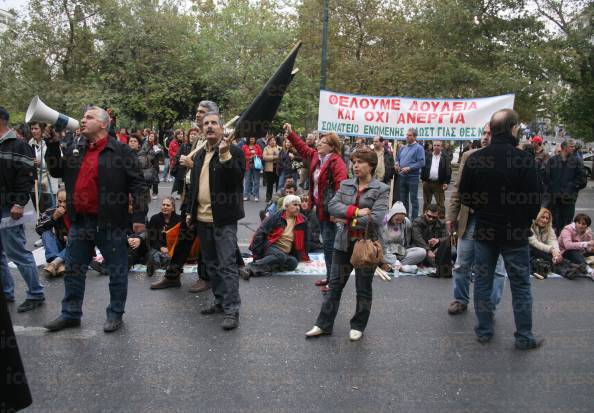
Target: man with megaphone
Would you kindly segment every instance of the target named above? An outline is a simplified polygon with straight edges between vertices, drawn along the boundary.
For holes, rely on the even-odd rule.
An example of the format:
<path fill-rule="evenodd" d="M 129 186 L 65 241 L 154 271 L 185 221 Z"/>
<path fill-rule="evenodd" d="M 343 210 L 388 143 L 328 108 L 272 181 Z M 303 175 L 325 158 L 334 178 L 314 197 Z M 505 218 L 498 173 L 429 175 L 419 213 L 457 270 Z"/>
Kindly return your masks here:
<path fill-rule="evenodd" d="M 89 107 L 81 120 L 81 132 L 84 137 L 78 144 L 69 146 L 61 151 L 60 142 L 54 139 L 48 142 L 45 159 L 51 175 L 63 179 L 67 193 L 67 212 L 72 222 L 65 257 L 66 270 L 64 280 L 65 290 L 61 315 L 44 326 L 50 331 L 57 331 L 67 328 L 80 326 L 85 286 L 85 275 L 96 244 L 105 259 L 105 267 L 109 275 L 110 303 L 106 309 L 107 319 L 103 327 L 105 332 L 112 332 L 121 328 L 127 294 L 128 272 L 127 237 L 129 193 L 133 201 L 133 229 L 135 233 L 143 232 L 148 202 L 146 185 L 137 158 L 129 147 L 108 136 L 110 117 L 106 111 L 98 107 Z"/>

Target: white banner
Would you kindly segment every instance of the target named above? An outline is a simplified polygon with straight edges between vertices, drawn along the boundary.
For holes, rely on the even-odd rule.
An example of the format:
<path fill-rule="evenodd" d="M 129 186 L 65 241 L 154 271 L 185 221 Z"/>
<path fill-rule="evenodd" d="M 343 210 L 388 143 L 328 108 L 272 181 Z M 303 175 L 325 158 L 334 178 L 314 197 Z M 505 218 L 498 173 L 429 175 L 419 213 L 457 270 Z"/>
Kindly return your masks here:
<path fill-rule="evenodd" d="M 347 94 L 321 90 L 320 95 L 318 122 L 318 130 L 322 132 L 335 132 L 340 135 L 371 137 L 379 135 L 387 139 L 405 139 L 406 131 L 410 128 L 416 128 L 418 132 L 417 139 L 424 140 L 436 139 L 451 140 L 480 140 L 484 126 L 497 110 L 508 108 L 513 109 L 515 94 L 491 97 L 468 99 L 435 99 L 400 97 L 382 97 Z"/>

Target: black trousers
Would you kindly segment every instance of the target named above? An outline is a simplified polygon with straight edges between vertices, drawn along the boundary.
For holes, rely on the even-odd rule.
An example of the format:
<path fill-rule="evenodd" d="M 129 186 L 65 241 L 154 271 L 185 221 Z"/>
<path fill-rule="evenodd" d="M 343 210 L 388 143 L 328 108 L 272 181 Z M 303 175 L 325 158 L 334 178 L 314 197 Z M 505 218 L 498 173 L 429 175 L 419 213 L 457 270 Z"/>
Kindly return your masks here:
<path fill-rule="evenodd" d="M 343 290 L 354 267 L 350 263 L 354 242 L 349 244 L 348 252 L 334 250 L 328 286 L 330 290 L 326 295 L 315 325 L 327 332 L 331 332 L 338 310 Z M 360 331 L 364 331 L 369 319 L 372 302 L 372 283 L 374 274 L 376 267 L 355 269 L 356 305 L 355 313 L 350 322 L 351 329 Z"/>
<path fill-rule="evenodd" d="M 436 268 L 436 276 L 442 278 L 450 278 L 452 274 L 453 261 L 452 263 L 451 243 L 449 237 L 447 242 L 440 242 L 436 250 L 434 250 L 435 254 L 435 260 L 427 258 L 425 260 L 425 264 L 432 266 Z"/>
<path fill-rule="evenodd" d="M 264 172 L 264 178 L 266 186 L 266 202 L 270 201 L 272 197 L 273 191 L 273 186 L 276 184 L 278 187 L 278 177 L 275 171 L 271 171 L 273 172 Z"/>
<path fill-rule="evenodd" d="M 575 203 L 576 201 L 573 197 L 559 196 L 552 194 L 550 200 L 548 207 L 552 215 L 552 225 L 554 226 L 557 237 L 564 227 L 572 222 L 575 214 Z"/>

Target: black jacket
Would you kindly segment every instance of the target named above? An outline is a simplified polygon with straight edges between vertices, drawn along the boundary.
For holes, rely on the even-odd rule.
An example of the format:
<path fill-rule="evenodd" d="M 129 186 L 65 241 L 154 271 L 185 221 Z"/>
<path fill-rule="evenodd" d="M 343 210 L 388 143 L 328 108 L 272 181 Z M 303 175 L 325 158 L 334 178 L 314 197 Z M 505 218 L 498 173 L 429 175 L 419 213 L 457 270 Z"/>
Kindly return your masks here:
<path fill-rule="evenodd" d="M 572 153 L 565 162 L 561 155 L 556 155 L 550 158 L 545 165 L 545 170 L 543 178 L 548 194 L 553 195 L 565 195 L 576 198 L 579 190 L 584 188 L 587 181 L 586 173 L 582 162 Z"/>
<path fill-rule="evenodd" d="M 442 152 L 441 155 L 438 170 L 438 178 L 437 182 L 441 184 L 449 184 L 451 180 L 451 164 L 447 153 Z M 433 154 L 432 152 L 425 155 L 425 165 L 422 169 L 421 174 L 421 181 L 429 181 L 430 172 L 432 166 Z"/>
<path fill-rule="evenodd" d="M 160 250 L 161 247 L 166 247 L 166 239 L 165 232 L 167 231 L 180 222 L 180 214 L 174 213 L 171 215 L 169 223 L 166 223 L 162 212 L 159 212 L 150 218 L 147 228 L 147 239 L 149 247 L 156 250 Z"/>
<path fill-rule="evenodd" d="M 433 238 L 439 239 L 441 243 L 447 242 L 449 237 L 445 225 L 442 221 L 438 220 L 432 224 L 427 221 L 424 216 L 420 216 L 413 221 L 412 228 L 412 246 L 422 248 L 426 250 L 430 249 L 427 241 Z"/>
<path fill-rule="evenodd" d="M 66 224 L 64 215 L 57 220 L 54 220 L 53 215 L 57 208 L 53 207 L 43 212 L 40 217 L 34 230 L 41 236 L 45 231 L 53 231 L 58 241 L 59 244 L 63 249 L 66 245 L 66 241 L 63 239 L 68 236 L 69 228 Z"/>
<path fill-rule="evenodd" d="M 114 138 L 108 137 L 108 141 L 105 147 L 99 155 L 98 173 L 99 179 L 99 203 L 98 226 L 102 228 L 109 228 L 125 230 L 128 228 L 128 198 L 131 193 L 133 200 L 133 222 L 138 223 L 145 223 L 148 202 L 147 195 L 147 188 L 136 156 L 128 146 L 121 143 Z M 54 177 L 63 179 L 67 194 L 67 212 L 72 222 L 77 222 L 77 215 L 74 209 L 72 196 L 78 175 L 87 147 L 87 139 L 82 139 L 76 146 L 72 145 L 64 149 L 63 156 L 58 142 L 48 142 L 45 159 L 50 173 Z"/>
<path fill-rule="evenodd" d="M 384 154 L 383 158 L 384 162 L 384 176 L 382 180 L 383 183 L 388 184 L 390 183 L 394 174 L 394 164 L 395 166 L 394 157 L 388 149 L 384 147 Z"/>
<path fill-rule="evenodd" d="M 230 145 L 231 160 L 224 162 L 220 161 L 217 147 L 209 165 L 209 180 L 212 210 L 214 224 L 218 226 L 236 223 L 245 216 L 243 206 L 243 182 L 245 171 L 245 158 L 242 150 L 236 145 Z M 189 210 L 193 220 L 197 220 L 197 213 L 199 186 L 199 179 L 206 153 L 206 146 L 194 155 L 190 189 L 190 196 L 191 204 Z"/>
<path fill-rule="evenodd" d="M 34 160 L 34 155 L 30 146 L 24 141 L 17 138 L 14 131 L 10 130 L 4 136 L 0 137 L 0 208 L 9 209 L 15 204 L 25 206 L 28 202 L 30 198 L 29 193 L 33 191 L 35 173 Z"/>
<path fill-rule="evenodd" d="M 477 220 L 474 239 L 516 245 L 527 244 L 531 232 L 530 227 L 540 208 L 542 197 L 542 189 L 537 174 L 534 157 L 528 153 L 516 148 L 517 141 L 512 135 L 496 135 L 489 146 L 470 155 L 464 166 L 459 185 L 459 192 L 461 203 L 473 209 Z"/>

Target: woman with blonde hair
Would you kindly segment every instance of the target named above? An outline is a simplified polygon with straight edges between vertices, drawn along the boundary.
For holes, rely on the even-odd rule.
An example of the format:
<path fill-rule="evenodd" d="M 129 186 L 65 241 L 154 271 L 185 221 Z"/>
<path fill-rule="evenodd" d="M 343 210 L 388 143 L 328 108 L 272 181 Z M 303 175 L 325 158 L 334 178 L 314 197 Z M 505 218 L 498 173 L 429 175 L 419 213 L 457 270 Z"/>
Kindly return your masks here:
<path fill-rule="evenodd" d="M 551 212 L 545 208 L 541 208 L 531 227 L 532 234 L 529 238 L 530 252 L 531 260 L 540 259 L 557 264 L 563 260 L 555 233 L 553 229 L 552 216 Z"/>

